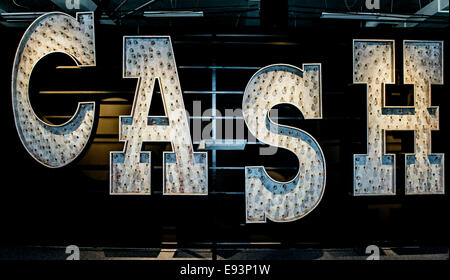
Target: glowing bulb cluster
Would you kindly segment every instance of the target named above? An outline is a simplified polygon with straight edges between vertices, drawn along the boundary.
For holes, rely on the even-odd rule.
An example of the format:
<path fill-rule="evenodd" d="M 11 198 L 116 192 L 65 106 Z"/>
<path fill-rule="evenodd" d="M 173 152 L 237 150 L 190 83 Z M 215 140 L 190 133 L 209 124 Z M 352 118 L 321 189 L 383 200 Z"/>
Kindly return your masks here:
<path fill-rule="evenodd" d="M 367 155 L 358 154 L 354 155 L 354 195 L 392 195 L 396 194 L 395 154 L 385 154 L 385 130 L 413 130 L 415 137 L 415 153 L 405 155 L 406 169 L 406 194 L 426 194 L 443 193 L 444 189 L 443 164 L 443 154 L 431 154 L 431 130 L 438 130 L 438 108 L 431 107 L 431 84 L 442 84 L 443 54 L 442 42 L 414 41 L 404 41 L 404 84 L 414 84 L 414 106 L 385 106 L 385 85 L 395 83 L 394 73 L 395 75 L 394 41 L 388 40 L 355 40 L 353 44 L 353 83 L 367 84 Z"/>
<path fill-rule="evenodd" d="M 266 217 L 273 221 L 280 222 L 286 222 L 299 219 L 312 211 L 320 201 L 325 187 L 325 160 L 321 148 L 315 139 L 303 130 L 274 123 L 269 117 L 269 110 L 277 104 L 292 104 L 300 110 L 306 119 L 318 119 L 322 118 L 321 105 L 321 64 L 304 64 L 304 70 L 288 65 L 280 64 L 266 67 L 258 71 L 250 80 L 245 91 L 242 105 L 244 118 L 251 133 L 263 143 L 290 150 L 296 155 L 299 161 L 299 170 L 295 178 L 287 182 L 279 182 L 270 178 L 262 166 L 250 167 L 245 167 L 246 218 L 248 223 L 265 222 Z"/>
<path fill-rule="evenodd" d="M 206 195 L 208 191 L 208 161 L 206 152 L 194 152 L 190 134 L 188 121 L 184 105 L 171 42 L 169 37 L 148 36 L 144 37 L 124 37 L 124 61 L 123 74 L 125 78 L 138 78 L 139 80 L 132 109 L 131 116 L 120 116 L 119 140 L 126 142 L 124 152 L 111 152 L 110 194 L 150 194 L 151 152 L 141 151 L 143 142 L 172 142 L 173 152 L 165 152 L 163 158 L 163 175 L 164 181 L 163 194 L 183 194 Z M 158 82 L 167 117 L 163 116 L 148 116 L 154 88 L 156 82 Z"/>
<path fill-rule="evenodd" d="M 12 98 L 15 121 L 19 136 L 27 151 L 40 163 L 49 167 L 61 167 L 71 162 L 79 155 L 86 145 L 92 130 L 93 124 L 95 107 L 93 102 L 85 102 L 79 103 L 75 114 L 67 123 L 60 125 L 50 125 L 41 120 L 35 113 L 30 103 L 29 94 L 29 80 L 34 67 L 40 59 L 49 54 L 58 52 L 67 54 L 80 66 L 95 66 L 94 25 L 93 13 L 77 13 L 77 20 L 63 13 L 48 13 L 35 20 L 26 31 L 19 45 L 14 62 L 12 81 Z"/>

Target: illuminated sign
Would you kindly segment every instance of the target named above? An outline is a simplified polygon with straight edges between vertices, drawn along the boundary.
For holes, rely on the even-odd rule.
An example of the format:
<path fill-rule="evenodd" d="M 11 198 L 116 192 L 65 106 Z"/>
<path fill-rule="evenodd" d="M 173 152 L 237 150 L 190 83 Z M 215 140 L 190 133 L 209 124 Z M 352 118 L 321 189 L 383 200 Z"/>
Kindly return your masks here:
<path fill-rule="evenodd" d="M 270 178 L 263 167 L 245 167 L 246 218 L 247 222 L 265 222 L 267 216 L 271 221 L 284 222 L 300 219 L 314 209 L 321 199 L 325 186 L 325 159 L 320 146 L 314 138 L 306 132 L 300 129 L 276 124 L 269 118 L 269 110 L 275 106 L 284 103 L 291 104 L 297 107 L 306 119 L 318 119 L 322 118 L 321 93 L 321 64 L 305 64 L 303 70 L 293 66 L 281 64 L 268 66 L 258 71 L 250 80 L 245 91 L 242 104 L 244 118 L 250 132 L 258 138 L 263 143 L 289 150 L 295 154 L 299 161 L 299 169 L 297 175 L 288 182 L 279 182 Z"/>
<path fill-rule="evenodd" d="M 431 107 L 431 84 L 443 84 L 443 42 L 415 41 L 405 41 L 403 57 L 404 84 L 414 84 L 414 106 L 408 107 L 385 106 L 385 85 L 395 83 L 394 76 L 395 71 L 394 46 L 394 41 L 386 40 L 355 40 L 353 46 L 353 82 L 367 84 L 367 155 L 354 155 L 354 195 L 395 195 L 396 191 L 395 178 L 395 155 L 385 154 L 385 130 L 414 130 L 414 154 L 405 155 L 406 168 L 405 172 L 406 194 L 444 194 L 444 154 L 431 154 L 431 130 L 439 130 L 439 111 L 437 107 Z"/>
<path fill-rule="evenodd" d="M 163 194 L 182 194 L 203 195 L 208 193 L 208 164 L 206 152 L 194 152 L 187 118 L 170 37 L 159 37 L 153 36 L 141 37 L 124 37 L 124 61 L 123 76 L 127 78 L 138 78 L 138 86 L 136 90 L 131 116 L 120 116 L 119 140 L 127 142 L 123 152 L 111 152 L 110 194 L 150 194 L 150 175 L 151 153 L 141 151 L 142 143 L 146 141 L 172 141 L 173 152 L 165 152 L 163 158 Z M 166 116 L 148 116 L 154 86 L 157 81 L 159 83 Z"/>
<path fill-rule="evenodd" d="M 385 85 L 394 83 L 394 40 L 355 40 L 353 46 L 353 83 L 367 84 L 367 153 L 354 155 L 354 195 L 392 195 L 396 193 L 395 155 L 385 153 L 385 130 L 414 130 L 415 153 L 405 155 L 405 182 L 406 194 L 444 194 L 444 154 L 431 154 L 431 130 L 439 130 L 439 110 L 430 103 L 431 84 L 443 84 L 443 43 L 438 41 L 405 41 L 403 53 L 404 84 L 414 84 L 414 107 L 388 107 L 385 102 Z M 119 140 L 125 143 L 123 151 L 113 151 L 110 155 L 110 195 L 151 195 L 151 152 L 141 150 L 144 142 L 171 142 L 173 151 L 163 154 L 163 195 L 208 195 L 208 153 L 194 151 L 170 37 L 158 36 L 125 36 L 123 43 L 123 78 L 136 78 L 137 84 L 131 115 L 119 117 Z M 278 104 L 290 104 L 299 109 L 305 119 L 322 119 L 322 64 L 304 64 L 302 69 L 287 64 L 277 64 L 262 68 L 250 79 L 244 93 L 242 104 L 243 117 L 250 133 L 264 144 L 289 150 L 297 156 L 299 169 L 295 177 L 287 182 L 279 182 L 270 177 L 263 166 L 245 166 L 246 222 L 251 223 L 264 223 L 267 219 L 277 222 L 289 222 L 302 218 L 313 210 L 320 202 L 325 190 L 326 174 L 325 157 L 319 144 L 314 137 L 301 129 L 277 124 L 271 119 L 270 110 Z M 31 106 L 28 93 L 30 75 L 37 62 L 49 53 L 60 52 L 69 55 L 80 66 L 95 66 L 95 53 L 93 13 L 78 13 L 76 19 L 62 13 L 48 13 L 36 19 L 26 31 L 19 45 L 13 66 L 12 85 L 12 102 L 16 126 L 20 138 L 27 151 L 40 163 L 49 167 L 62 167 L 73 161 L 85 147 L 93 128 L 94 102 L 80 103 L 75 115 L 63 125 L 50 125 L 38 118 Z M 156 82 L 160 88 L 165 112 L 165 116 L 148 116 Z"/>
<path fill-rule="evenodd" d="M 19 136 L 26 149 L 39 163 L 52 168 L 65 166 L 74 160 L 85 147 L 93 127 L 94 113 L 94 102 L 80 103 L 75 114 L 69 121 L 62 125 L 50 125 L 39 119 L 32 108 L 29 99 L 29 81 L 32 70 L 39 60 L 49 54 L 57 52 L 69 55 L 80 67 L 95 66 L 94 22 L 93 13 L 78 13 L 76 19 L 62 13 L 49 13 L 43 15 L 34 21 L 26 31 L 19 44 L 13 66 L 12 83 L 12 102 L 15 121 Z"/>

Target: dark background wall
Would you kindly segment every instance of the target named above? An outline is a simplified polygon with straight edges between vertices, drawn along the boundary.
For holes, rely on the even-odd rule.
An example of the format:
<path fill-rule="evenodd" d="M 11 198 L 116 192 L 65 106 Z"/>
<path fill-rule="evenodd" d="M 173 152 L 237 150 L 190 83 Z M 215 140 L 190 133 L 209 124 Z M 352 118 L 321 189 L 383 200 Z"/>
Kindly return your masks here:
<path fill-rule="evenodd" d="M 352 39 L 396 39 L 396 73 L 398 84 L 402 82 L 402 39 L 444 40 L 445 54 L 448 50 L 448 28 L 393 28 L 389 27 L 363 28 L 360 24 L 334 21 L 313 21 L 312 26 L 238 26 L 213 18 L 180 22 L 160 20 L 149 25 L 96 25 L 97 66 L 90 69 L 56 69 L 56 66 L 70 64 L 70 60 L 62 55 L 51 55 L 39 63 L 31 78 L 31 95 L 34 111 L 56 123 L 73 114 L 77 102 L 94 100 L 98 106 L 96 132 L 85 152 L 75 163 L 61 169 L 49 169 L 42 166 L 29 156 L 20 141 L 15 128 L 11 104 L 11 71 L 16 48 L 25 29 L 0 26 L 1 37 L 0 90 L 4 99 L 0 102 L 3 125 L 1 143 L 2 151 L 0 206 L 0 242 L 2 246 L 17 245 L 59 245 L 76 244 L 80 246 L 159 246 L 164 240 L 200 247 L 202 242 L 246 242 L 275 241 L 287 246 L 348 246 L 378 242 L 385 244 L 448 244 L 448 195 L 418 196 L 404 196 L 403 153 L 413 152 L 412 133 L 391 133 L 387 149 L 397 154 L 397 195 L 390 197 L 352 197 L 352 154 L 366 152 L 366 107 L 365 86 L 352 85 Z M 294 155 L 280 149 L 274 156 L 258 156 L 259 145 L 247 145 L 244 151 L 217 151 L 217 166 L 233 166 L 241 169 L 210 171 L 209 197 L 162 197 L 162 150 L 171 150 L 169 145 L 146 144 L 145 149 L 152 150 L 152 196 L 109 196 L 108 168 L 109 152 L 122 150 L 123 144 L 118 142 L 118 116 L 129 114 L 136 84 L 135 80 L 122 78 L 122 35 L 144 35 L 171 35 L 183 91 L 211 91 L 212 71 L 207 69 L 190 69 L 181 66 L 264 66 L 275 63 L 286 63 L 302 67 L 301 63 L 320 62 L 323 66 L 323 120 L 302 120 L 300 112 L 292 107 L 279 107 L 280 116 L 290 117 L 279 122 L 304 129 L 316 138 L 323 149 L 327 163 L 327 183 L 324 196 L 318 207 L 305 218 L 289 223 L 245 224 L 244 166 L 257 164 L 272 167 L 271 175 L 287 180 L 296 174 L 298 165 Z M 432 104 L 440 107 L 440 131 L 433 132 L 433 153 L 449 152 L 444 134 L 448 132 L 448 63 L 445 55 L 445 85 L 432 87 Z M 256 70 L 228 70 L 217 70 L 217 91 L 242 91 Z M 241 107 L 242 95 L 218 95 L 217 104 L 220 111 Z M 184 94 L 184 103 L 192 116 L 192 102 L 200 99 L 204 110 L 210 107 L 212 97 L 207 94 Z M 94 94 L 61 94 L 57 91 L 108 91 Z M 161 110 L 156 96 L 150 112 L 156 113 Z M 397 91 L 407 94 L 407 90 L 397 87 Z"/>

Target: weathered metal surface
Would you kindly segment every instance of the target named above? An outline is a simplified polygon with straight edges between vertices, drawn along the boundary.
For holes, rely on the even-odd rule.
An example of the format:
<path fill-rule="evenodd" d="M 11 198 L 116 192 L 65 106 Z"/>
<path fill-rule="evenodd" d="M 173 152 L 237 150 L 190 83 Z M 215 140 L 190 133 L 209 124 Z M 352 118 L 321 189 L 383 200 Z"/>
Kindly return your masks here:
<path fill-rule="evenodd" d="M 406 154 L 405 163 L 406 161 L 405 174 L 406 194 L 444 194 L 444 154 L 432 154 L 431 147 L 431 130 L 439 130 L 439 107 L 431 107 L 431 84 L 443 84 L 443 42 L 435 41 L 404 41 L 404 84 L 414 84 L 414 90 L 415 94 L 414 98 L 416 113 L 412 121 L 415 137 L 414 141 L 415 145 L 414 154 Z"/>
<path fill-rule="evenodd" d="M 242 105 L 244 118 L 249 130 L 257 139 L 266 144 L 287 149 L 294 153 L 299 161 L 299 169 L 296 177 L 287 182 L 281 182 L 271 179 L 262 166 L 245 167 L 246 217 L 247 223 L 265 222 L 266 218 L 278 222 L 287 222 L 299 219 L 311 212 L 321 200 L 325 186 L 325 159 L 322 151 L 316 140 L 306 132 L 300 129 L 276 124 L 269 118 L 269 110 L 276 105 L 284 103 L 296 106 L 302 113 L 305 119 L 318 119 L 322 118 L 321 93 L 321 64 L 303 64 L 304 70 L 288 65 L 280 64 L 266 67 L 258 71 L 250 80 L 245 91 Z"/>
<path fill-rule="evenodd" d="M 194 152 L 187 118 L 170 37 L 162 36 L 141 36 L 137 37 L 127 36 L 124 40 L 124 54 L 123 77 L 128 78 L 138 78 L 138 84 L 130 116 L 121 116 L 119 124 L 119 139 L 126 142 L 123 152 L 111 152 L 110 167 L 110 194 L 151 194 L 151 152 L 141 151 L 143 142 L 171 142 L 173 152 L 165 152 L 163 158 L 163 195 L 181 195 L 185 194 L 198 195 L 208 195 L 208 161 L 206 152 Z M 166 116 L 149 117 L 148 114 L 152 98 L 155 82 L 159 82 Z"/>
<path fill-rule="evenodd" d="M 51 53 L 63 53 L 69 55 L 79 67 L 90 66 L 95 66 L 94 23 L 93 13 L 77 13 L 76 19 L 66 14 L 60 13 L 48 13 L 35 20 L 26 31 L 21 40 L 15 58 L 12 76 L 12 103 L 16 126 L 20 139 L 30 155 L 43 165 L 54 168 L 65 166 L 74 160 L 86 146 L 92 130 L 95 106 L 94 102 L 80 102 L 75 115 L 67 122 L 61 125 L 55 125 L 47 124 L 38 117 L 31 106 L 29 96 L 29 80 L 34 67 L 40 59 Z"/>
<path fill-rule="evenodd" d="M 415 153 L 411 155 L 406 154 L 406 194 L 440 194 L 444 192 L 444 167 L 443 154 L 431 154 L 431 130 L 439 130 L 438 107 L 431 107 L 431 84 L 443 84 L 443 53 L 442 42 L 410 41 L 404 41 L 404 84 L 414 84 L 414 106 L 385 106 L 385 85 L 395 83 L 395 53 L 394 40 L 354 40 L 353 47 L 353 82 L 359 84 L 367 84 L 367 154 L 354 154 L 354 195 L 396 195 L 395 154 L 385 154 L 385 130 L 413 130 L 415 135 Z"/>

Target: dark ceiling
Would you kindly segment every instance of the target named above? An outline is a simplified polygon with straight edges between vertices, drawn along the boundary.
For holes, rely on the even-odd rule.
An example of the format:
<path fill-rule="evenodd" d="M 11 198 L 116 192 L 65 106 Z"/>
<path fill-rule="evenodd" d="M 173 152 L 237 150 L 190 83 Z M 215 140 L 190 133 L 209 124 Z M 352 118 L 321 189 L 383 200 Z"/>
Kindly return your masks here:
<path fill-rule="evenodd" d="M 10 13 L 29 13 L 55 11 L 62 11 L 70 13 L 86 10 L 94 10 L 101 24 L 128 25 L 151 25 L 157 21 L 168 19 L 172 22 L 194 21 L 198 19 L 187 18 L 186 13 L 198 12 L 193 15 L 203 19 L 207 19 L 208 25 L 212 22 L 242 27 L 266 25 L 276 25 L 298 27 L 328 23 L 332 20 L 357 22 L 363 26 L 375 27 L 381 24 L 399 27 L 410 27 L 414 26 L 427 27 L 448 27 L 448 0 L 379 0 L 380 4 L 379 9 L 369 10 L 366 5 L 366 0 L 228 0 L 1 0 L 0 5 L 0 23 L 11 26 L 20 26 L 21 21 L 31 21 L 36 15 L 28 17 L 22 17 L 18 20 L 9 18 Z M 367 13 L 388 14 L 390 17 L 367 17 Z M 157 12 L 165 11 L 164 19 L 147 14 Z M 77 1 L 81 2 L 79 9 L 67 8 Z"/>

